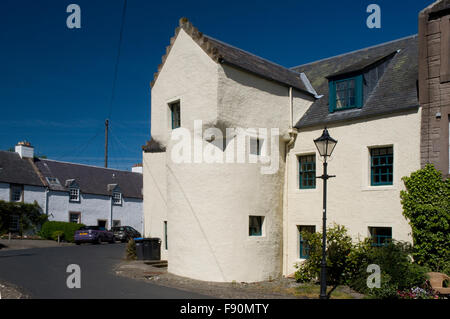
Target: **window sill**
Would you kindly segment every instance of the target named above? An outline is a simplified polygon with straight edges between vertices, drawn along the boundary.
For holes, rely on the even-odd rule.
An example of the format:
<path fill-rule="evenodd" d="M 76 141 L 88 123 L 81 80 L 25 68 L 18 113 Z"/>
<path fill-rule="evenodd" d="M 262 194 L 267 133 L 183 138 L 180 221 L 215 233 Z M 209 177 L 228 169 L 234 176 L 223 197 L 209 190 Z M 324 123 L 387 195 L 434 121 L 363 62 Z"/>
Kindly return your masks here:
<path fill-rule="evenodd" d="M 306 188 L 302 189 L 296 188 L 291 191 L 291 193 L 297 194 L 308 193 L 314 192 L 318 192 L 318 188 L 317 187 L 315 188 Z"/>
<path fill-rule="evenodd" d="M 397 186 L 395 185 L 382 185 L 378 186 L 368 186 L 362 187 L 362 191 L 384 191 L 397 190 Z"/>

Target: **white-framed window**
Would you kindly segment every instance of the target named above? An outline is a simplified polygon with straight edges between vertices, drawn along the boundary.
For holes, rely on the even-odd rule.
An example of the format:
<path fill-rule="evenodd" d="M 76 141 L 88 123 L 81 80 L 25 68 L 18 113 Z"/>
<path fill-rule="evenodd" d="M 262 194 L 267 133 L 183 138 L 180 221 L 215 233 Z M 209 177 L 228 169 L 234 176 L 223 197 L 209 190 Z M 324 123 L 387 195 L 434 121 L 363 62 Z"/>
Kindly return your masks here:
<path fill-rule="evenodd" d="M 74 223 L 80 224 L 81 222 L 81 213 L 79 212 L 69 212 L 69 222 Z"/>
<path fill-rule="evenodd" d="M 18 202 L 22 201 L 23 193 L 23 186 L 21 185 L 11 185 L 11 190 L 10 188 L 11 196 L 11 201 L 14 202 Z"/>
<path fill-rule="evenodd" d="M 13 232 L 16 232 L 20 230 L 20 219 L 18 215 L 11 215 L 10 218 L 9 230 Z"/>
<path fill-rule="evenodd" d="M 74 202 L 79 202 L 80 200 L 80 192 L 79 188 L 70 188 L 69 191 L 69 201 Z"/>
<path fill-rule="evenodd" d="M 119 192 L 113 192 L 113 204 L 116 205 L 121 205 L 122 203 L 122 194 Z"/>
<path fill-rule="evenodd" d="M 121 221 L 119 220 L 113 220 L 113 227 L 117 227 L 121 226 Z"/>

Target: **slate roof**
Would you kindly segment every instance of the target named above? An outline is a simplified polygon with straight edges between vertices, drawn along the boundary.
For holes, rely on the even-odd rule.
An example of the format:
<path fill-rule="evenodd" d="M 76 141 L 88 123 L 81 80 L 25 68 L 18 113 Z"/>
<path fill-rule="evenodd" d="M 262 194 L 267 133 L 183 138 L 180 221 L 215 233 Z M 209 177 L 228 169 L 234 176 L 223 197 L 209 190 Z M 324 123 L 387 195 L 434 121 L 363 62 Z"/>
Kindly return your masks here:
<path fill-rule="evenodd" d="M 143 175 L 139 173 L 112 169 L 93 166 L 42 159 L 35 159 L 35 164 L 44 177 L 52 177 L 58 179 L 60 185 L 49 184 L 49 188 L 54 190 L 65 191 L 69 190 L 65 186 L 66 180 L 74 179 L 79 187 L 81 192 L 85 193 L 101 195 L 112 195 L 108 188 L 108 184 L 118 184 L 124 198 L 125 197 L 142 199 Z"/>
<path fill-rule="evenodd" d="M 15 184 L 21 184 L 35 186 L 45 186 L 41 180 L 39 176 L 33 167 L 32 160 L 22 159 L 18 153 L 14 152 L 4 151 L 0 151 L 0 182 L 4 183 Z"/>
<path fill-rule="evenodd" d="M 418 63 L 418 44 L 417 35 L 415 35 L 375 46 L 303 65 L 292 68 L 292 70 L 305 73 L 318 95 L 323 95 L 323 97 L 315 101 L 294 127 L 299 128 L 321 125 L 325 125 L 338 122 L 393 113 L 419 107 L 417 95 Z M 393 56 L 378 83 L 367 98 L 362 108 L 336 111 L 330 114 L 328 106 L 328 81 L 327 77 L 341 75 L 348 72 L 354 72 L 365 69 L 375 62 L 396 52 L 397 50 L 401 50 Z"/>
<path fill-rule="evenodd" d="M 37 158 L 31 159 L 21 158 L 17 152 L 0 151 L 0 183 L 18 184 L 47 187 L 53 190 L 60 191 L 69 191 L 65 186 L 67 180 L 75 180 L 82 193 L 102 195 L 112 195 L 108 188 L 108 184 L 117 184 L 124 197 L 142 199 L 143 175 L 139 173 L 132 172 L 99 167 Z M 47 177 L 58 179 L 59 184 L 54 184 L 48 183 Z"/>
<path fill-rule="evenodd" d="M 213 47 L 217 49 L 220 57 L 218 61 L 244 70 L 267 79 L 292 87 L 314 96 L 313 92 L 309 91 L 301 77 L 300 73 L 277 64 L 265 59 L 243 50 L 208 36 L 204 35 L 205 38 L 211 43 Z"/>
<path fill-rule="evenodd" d="M 303 79 L 300 73 L 267 60 L 248 52 L 230 45 L 199 32 L 197 28 L 192 25 L 187 18 L 181 18 L 179 22 L 179 26 L 175 31 L 175 35 L 171 39 L 170 44 L 166 49 L 166 53 L 162 58 L 162 62 L 158 67 L 158 72 L 154 73 L 154 78 L 150 85 L 153 86 L 167 58 L 179 32 L 182 28 L 216 63 L 223 63 L 246 71 L 269 80 L 274 81 L 286 86 L 293 87 L 313 97 L 315 93 Z"/>

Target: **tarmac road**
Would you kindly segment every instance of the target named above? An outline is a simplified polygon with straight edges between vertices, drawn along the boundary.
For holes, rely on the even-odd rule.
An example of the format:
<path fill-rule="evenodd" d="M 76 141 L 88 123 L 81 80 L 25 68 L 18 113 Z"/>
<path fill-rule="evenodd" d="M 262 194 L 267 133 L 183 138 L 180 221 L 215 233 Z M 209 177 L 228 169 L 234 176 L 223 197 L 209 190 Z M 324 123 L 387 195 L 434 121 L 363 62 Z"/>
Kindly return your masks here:
<path fill-rule="evenodd" d="M 132 298 L 141 299 L 183 299 L 212 298 L 194 293 L 156 285 L 115 275 L 113 271 L 114 266 L 120 262 L 125 252 L 125 244 L 104 244 L 98 245 L 84 244 L 79 246 L 55 247 L 0 251 L 0 279 L 20 287 L 30 298 L 47 299 L 109 298 L 118 299 Z M 67 265 L 76 264 L 80 266 L 81 272 L 81 288 L 68 288 L 66 282 L 71 273 L 66 273 Z"/>

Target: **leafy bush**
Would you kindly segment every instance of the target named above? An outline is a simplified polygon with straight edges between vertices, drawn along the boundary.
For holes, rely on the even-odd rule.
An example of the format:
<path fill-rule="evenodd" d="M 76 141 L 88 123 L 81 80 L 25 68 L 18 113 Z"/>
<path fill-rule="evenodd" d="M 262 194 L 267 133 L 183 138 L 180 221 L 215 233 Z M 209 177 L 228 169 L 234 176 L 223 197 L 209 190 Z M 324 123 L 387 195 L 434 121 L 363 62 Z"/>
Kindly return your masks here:
<path fill-rule="evenodd" d="M 126 259 L 131 260 L 133 260 L 137 259 L 136 246 L 135 242 L 133 238 L 132 238 L 128 241 L 126 251 Z"/>
<path fill-rule="evenodd" d="M 403 177 L 406 190 L 401 192 L 401 196 L 403 208 L 403 215 L 407 218 L 412 229 L 412 233 L 414 246 L 413 255 L 415 261 L 420 265 L 427 265 L 432 271 L 446 272 L 450 267 L 450 179 L 443 180 L 440 172 L 435 169 L 433 165 L 428 164 L 422 169 L 412 173 L 409 177 Z"/>
<path fill-rule="evenodd" d="M 429 271 L 429 269 L 412 262 L 410 256 L 412 249 L 411 244 L 400 242 L 393 242 L 385 246 L 379 247 L 373 247 L 368 239 L 355 245 L 348 257 L 348 267 L 346 270 L 346 281 L 348 285 L 359 292 L 371 295 L 378 298 L 395 298 L 397 290 L 402 290 L 424 285 L 426 281 L 425 273 Z M 367 267 L 371 264 L 375 264 L 379 266 L 381 271 L 381 288 L 376 288 L 368 289 L 366 281 L 368 276 Z"/>
<path fill-rule="evenodd" d="M 58 241 L 58 240 L 63 241 L 64 239 L 64 232 L 60 230 L 56 231 L 54 231 L 51 236 L 53 240 Z"/>
<path fill-rule="evenodd" d="M 327 274 L 327 284 L 338 285 L 343 281 L 343 275 L 347 265 L 347 256 L 350 252 L 352 247 L 352 242 L 351 237 L 347 235 L 347 231 L 345 227 L 336 224 L 332 227 L 327 229 L 327 246 L 326 250 Z M 298 269 L 295 274 L 295 277 L 298 282 L 306 282 L 320 279 L 320 275 L 322 255 L 322 233 L 318 232 L 314 233 L 304 232 L 302 236 L 309 246 L 309 258 L 297 266 Z"/>
<path fill-rule="evenodd" d="M 375 298 L 391 299 L 400 297 L 397 292 L 416 287 L 423 287 L 426 281 L 425 274 L 429 269 L 412 262 L 410 255 L 412 251 L 411 244 L 400 242 L 393 242 L 381 247 L 372 246 L 372 241 L 368 238 L 353 245 L 351 239 L 347 234 L 347 230 L 343 226 L 335 225 L 327 230 L 327 247 L 326 251 L 327 261 L 327 283 L 335 287 L 340 284 L 346 284 L 358 292 L 370 295 Z M 321 262 L 321 233 L 302 233 L 303 238 L 307 241 L 310 248 L 309 259 L 298 265 L 295 277 L 298 282 L 307 282 L 319 279 Z M 367 279 L 369 275 L 367 269 L 370 264 L 375 264 L 379 266 L 381 271 L 381 288 L 367 288 Z"/>
<path fill-rule="evenodd" d="M 29 231 L 33 232 L 38 230 L 43 223 L 47 220 L 47 216 L 41 213 L 41 209 L 36 201 L 32 204 L 24 203 L 8 202 L 0 200 L 0 234 L 5 233 L 9 231 L 10 221 L 12 215 L 18 216 L 19 220 L 19 231 L 21 235 L 24 231 Z"/>
<path fill-rule="evenodd" d="M 70 242 L 74 241 L 74 232 L 84 226 L 83 224 L 79 224 L 67 222 L 52 221 L 48 221 L 44 223 L 40 232 L 40 236 L 46 239 L 55 240 L 53 236 L 55 232 L 62 232 L 64 240 Z"/>

